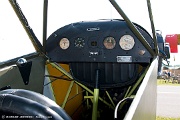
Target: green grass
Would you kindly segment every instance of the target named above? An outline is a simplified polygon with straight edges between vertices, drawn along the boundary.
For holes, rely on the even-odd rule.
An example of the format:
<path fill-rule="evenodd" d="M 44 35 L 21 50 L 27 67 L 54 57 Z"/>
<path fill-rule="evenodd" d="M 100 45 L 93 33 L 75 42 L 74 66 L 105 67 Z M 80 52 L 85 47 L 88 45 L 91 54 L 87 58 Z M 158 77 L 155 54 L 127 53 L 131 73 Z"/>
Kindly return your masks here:
<path fill-rule="evenodd" d="M 173 82 L 172 81 L 172 80 L 167 81 L 169 80 L 159 79 L 157 81 L 157 85 L 167 85 L 176 86 L 180 86 L 180 84 L 177 83 L 177 81 Z"/>
<path fill-rule="evenodd" d="M 175 118 L 163 117 L 158 116 L 157 115 L 156 120 L 180 120 L 180 118 Z"/>

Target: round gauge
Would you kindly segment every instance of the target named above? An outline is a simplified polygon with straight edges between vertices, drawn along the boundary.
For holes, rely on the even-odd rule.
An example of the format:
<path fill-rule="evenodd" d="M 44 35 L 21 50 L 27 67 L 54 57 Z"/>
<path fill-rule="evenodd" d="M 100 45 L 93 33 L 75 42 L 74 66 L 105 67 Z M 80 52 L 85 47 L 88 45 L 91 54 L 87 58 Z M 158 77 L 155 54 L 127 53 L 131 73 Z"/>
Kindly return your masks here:
<path fill-rule="evenodd" d="M 78 38 L 76 39 L 75 39 L 74 43 L 75 47 L 79 48 L 83 48 L 85 44 L 85 40 L 82 38 Z"/>
<path fill-rule="evenodd" d="M 62 38 L 59 43 L 60 48 L 64 49 L 64 50 L 68 48 L 70 44 L 69 40 L 66 38 Z"/>
<path fill-rule="evenodd" d="M 113 49 L 115 47 L 116 43 L 115 39 L 112 37 L 108 37 L 104 39 L 103 43 L 106 49 Z"/>
<path fill-rule="evenodd" d="M 120 47 L 124 50 L 131 50 L 134 46 L 135 42 L 133 37 L 130 35 L 125 35 L 121 37 L 119 43 Z"/>

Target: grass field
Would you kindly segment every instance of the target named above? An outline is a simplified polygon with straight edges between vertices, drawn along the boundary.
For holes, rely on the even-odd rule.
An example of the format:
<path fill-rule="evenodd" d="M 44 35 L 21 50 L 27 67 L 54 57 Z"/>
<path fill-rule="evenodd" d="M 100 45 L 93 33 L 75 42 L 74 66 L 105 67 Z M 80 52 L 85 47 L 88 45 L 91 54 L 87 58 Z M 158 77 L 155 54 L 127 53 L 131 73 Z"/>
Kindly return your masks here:
<path fill-rule="evenodd" d="M 157 118 L 156 116 L 156 120 L 180 120 L 180 118 L 174 118 L 162 117 L 158 116 Z"/>
<path fill-rule="evenodd" d="M 157 85 L 169 85 L 176 86 L 180 86 L 180 84 L 178 84 L 178 83 L 175 79 L 174 81 L 170 80 L 158 79 L 157 81 Z"/>

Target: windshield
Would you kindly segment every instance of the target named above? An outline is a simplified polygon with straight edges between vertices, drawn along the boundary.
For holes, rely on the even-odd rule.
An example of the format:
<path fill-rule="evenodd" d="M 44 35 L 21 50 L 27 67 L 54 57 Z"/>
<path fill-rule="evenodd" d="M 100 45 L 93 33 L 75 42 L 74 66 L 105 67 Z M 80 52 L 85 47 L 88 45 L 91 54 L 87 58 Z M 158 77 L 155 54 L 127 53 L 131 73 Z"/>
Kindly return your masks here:
<path fill-rule="evenodd" d="M 0 38 L 0 61 L 4 61 L 10 59 L 27 54 L 35 51 L 26 33 L 18 19 L 16 15 L 8 1 L 0 1 Z"/>
<path fill-rule="evenodd" d="M 108 0 L 67 0 L 63 1 L 57 0 L 48 0 L 48 13 L 47 34 L 47 38 L 51 34 L 56 30 L 68 24 L 81 21 L 86 21 L 102 19 L 123 19 L 117 12 Z M 0 15 L 1 20 L 0 25 L 2 26 L 0 29 L 0 61 L 2 61 L 10 59 L 30 53 L 35 51 L 35 50 L 25 31 L 8 1 L 0 1 Z M 35 34 L 42 44 L 43 19 L 43 4 L 44 0 L 17 0 L 29 24 L 33 30 Z M 120 6 L 132 22 L 134 22 L 140 25 L 146 29 L 152 35 L 147 5 L 146 1 L 142 0 L 135 1 L 133 0 L 115 0 Z M 162 31 L 163 37 L 167 34 L 171 34 L 171 33 L 175 34 L 177 33 L 173 28 L 173 31 L 168 31 L 166 27 L 171 26 L 174 24 L 169 25 L 168 23 L 173 23 L 166 20 L 165 16 L 161 16 L 166 12 L 167 5 L 168 7 L 170 3 L 174 5 L 179 5 L 174 2 L 172 3 L 168 0 L 162 5 L 160 1 L 155 0 L 151 0 L 151 3 L 154 20 L 155 28 Z M 168 9 L 168 11 L 174 12 L 178 10 L 173 9 Z M 173 63 L 178 64 L 175 61 L 179 60 L 178 56 Z M 180 24 L 179 22 L 175 24 Z"/>

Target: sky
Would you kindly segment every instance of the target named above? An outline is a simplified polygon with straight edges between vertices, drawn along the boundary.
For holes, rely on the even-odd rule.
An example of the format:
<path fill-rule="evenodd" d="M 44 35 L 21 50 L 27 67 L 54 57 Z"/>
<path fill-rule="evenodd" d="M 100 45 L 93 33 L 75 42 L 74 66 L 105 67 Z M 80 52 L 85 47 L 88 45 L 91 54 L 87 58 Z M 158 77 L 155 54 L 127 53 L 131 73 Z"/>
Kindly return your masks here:
<path fill-rule="evenodd" d="M 112 6 L 108 0 L 63 0 L 65 1 L 57 0 L 49 0 L 48 9 L 48 22 L 47 37 L 52 33 L 59 28 L 63 26 L 74 22 L 95 20 L 102 19 L 123 19 L 116 11 Z M 7 0 L 1 0 L 0 3 L 0 61 L 4 61 L 12 58 L 21 56 L 25 54 L 30 53 L 35 51 L 32 45 L 21 24 L 15 14 L 11 6 Z M 180 9 L 179 4 L 180 6 L 180 0 L 151 0 L 152 11 L 156 31 L 161 29 L 164 39 L 167 34 L 180 34 L 180 17 L 178 17 Z M 151 34 L 151 27 L 148 12 L 146 0 L 116 0 L 117 2 L 132 22 L 138 23 L 143 27 Z M 43 9 L 43 0 L 17 0 L 21 8 L 27 19 L 29 24 L 40 41 L 42 41 Z M 172 64 L 180 64 L 178 61 L 180 61 L 180 53 L 175 53 L 177 54 L 172 54 L 171 58 Z M 179 50 L 180 52 L 180 48 L 178 45 Z M 174 55 L 176 59 L 174 60 Z"/>

